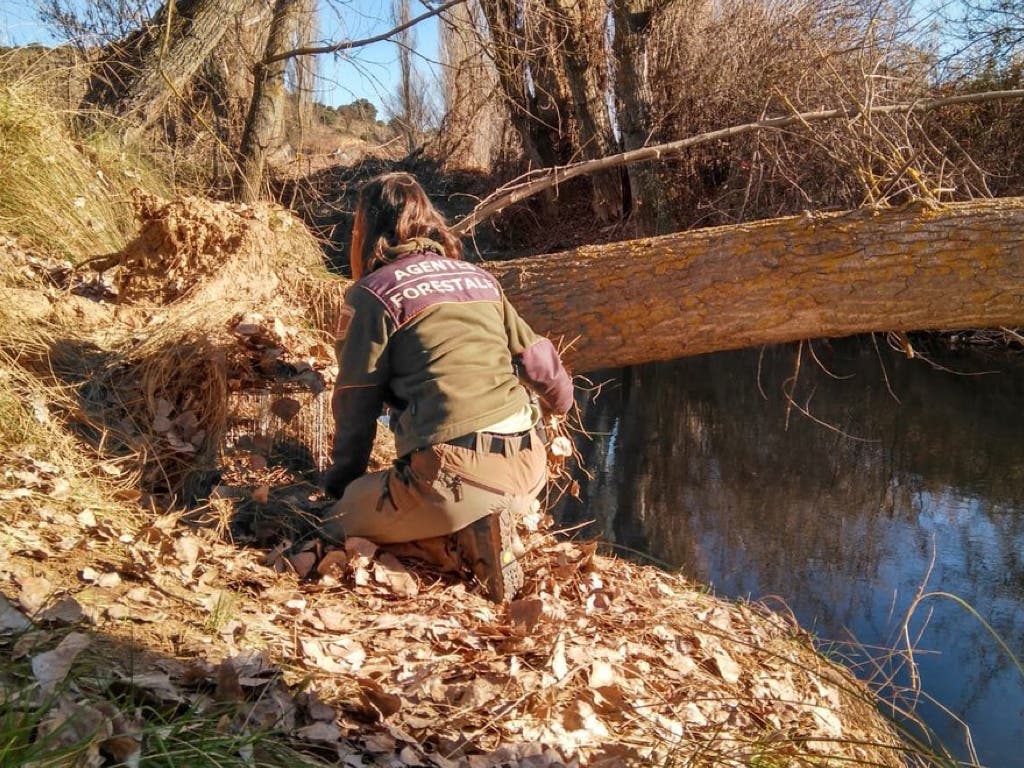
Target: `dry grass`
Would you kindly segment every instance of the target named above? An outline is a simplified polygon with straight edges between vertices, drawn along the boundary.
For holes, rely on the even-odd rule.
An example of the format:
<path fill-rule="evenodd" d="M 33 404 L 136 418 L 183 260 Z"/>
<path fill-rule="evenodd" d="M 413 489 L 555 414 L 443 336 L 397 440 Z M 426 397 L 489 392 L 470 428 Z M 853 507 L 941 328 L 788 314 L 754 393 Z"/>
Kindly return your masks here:
<path fill-rule="evenodd" d="M 67 126 L 65 116 L 48 107 L 26 84 L 15 82 L 0 85 L 0 167 L 5 168 L 0 193 L 0 231 L 25 238 L 37 249 L 75 261 L 120 250 L 132 230 L 130 189 L 142 185 L 157 189 L 162 187 L 152 172 L 144 170 L 141 162 L 109 139 L 98 135 L 86 140 L 75 140 Z"/>

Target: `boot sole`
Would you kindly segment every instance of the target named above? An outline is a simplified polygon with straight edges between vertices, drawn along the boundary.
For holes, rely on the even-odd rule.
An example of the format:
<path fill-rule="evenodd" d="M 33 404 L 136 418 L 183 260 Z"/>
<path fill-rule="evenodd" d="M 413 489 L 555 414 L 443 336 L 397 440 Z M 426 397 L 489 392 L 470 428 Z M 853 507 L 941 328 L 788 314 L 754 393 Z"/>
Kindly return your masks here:
<path fill-rule="evenodd" d="M 486 588 L 490 599 L 496 602 L 503 602 L 513 599 L 524 586 L 524 573 L 514 551 L 515 534 L 511 514 L 507 509 L 497 513 L 493 513 L 473 523 L 462 531 L 458 537 L 460 553 L 468 562 L 474 574 Z"/>

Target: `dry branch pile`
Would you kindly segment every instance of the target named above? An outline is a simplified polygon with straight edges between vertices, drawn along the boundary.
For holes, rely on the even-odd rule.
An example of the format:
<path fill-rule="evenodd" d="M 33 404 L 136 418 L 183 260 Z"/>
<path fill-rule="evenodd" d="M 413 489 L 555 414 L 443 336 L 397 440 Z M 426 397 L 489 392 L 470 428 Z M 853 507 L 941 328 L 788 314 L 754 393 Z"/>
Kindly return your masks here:
<path fill-rule="evenodd" d="M 0 674 L 0 693 L 37 701 L 41 692 L 61 690 L 46 718 L 55 728 L 75 711 L 94 717 L 98 757 L 120 733 L 123 760 L 154 749 L 136 712 L 117 710 L 108 691 L 130 689 L 154 710 L 219 711 L 228 731 L 271 730 L 314 757 L 345 765 L 432 766 L 680 765 L 824 764 L 832 759 L 864 764 L 901 765 L 900 741 L 874 708 L 873 696 L 845 670 L 819 656 L 799 628 L 761 607 L 720 601 L 678 577 L 597 554 L 595 545 L 556 541 L 542 512 L 522 522 L 528 582 L 520 599 L 506 606 L 491 605 L 463 577 L 434 570 L 355 538 L 313 560 L 317 567 L 301 580 L 285 560 L 224 536 L 246 508 L 269 521 L 315 512 L 319 497 L 309 485 L 218 493 L 197 510 L 160 515 L 140 504 L 139 485 L 180 491 L 189 476 L 214 466 L 224 446 L 231 390 L 258 380 L 288 386 L 329 375 L 324 336 L 338 284 L 318 272 L 315 245 L 273 209 L 237 208 L 189 201 L 143 203 L 143 231 L 120 257 L 102 265 L 115 275 L 103 287 L 119 304 L 72 296 L 53 265 L 33 261 L 12 246 L 0 250 L 21 291 L 35 292 L 38 312 L 20 312 L 0 301 L 7 324 L 0 336 L 0 531 L 0 593 L 0 654 L 9 660 L 32 659 L 33 680 L 15 681 Z M 63 683 L 73 661 L 92 646 L 104 660 L 90 686 Z M 294 416 L 295 398 L 279 397 L 274 413 Z M 258 450 L 252 450 L 249 470 L 259 477 Z"/>

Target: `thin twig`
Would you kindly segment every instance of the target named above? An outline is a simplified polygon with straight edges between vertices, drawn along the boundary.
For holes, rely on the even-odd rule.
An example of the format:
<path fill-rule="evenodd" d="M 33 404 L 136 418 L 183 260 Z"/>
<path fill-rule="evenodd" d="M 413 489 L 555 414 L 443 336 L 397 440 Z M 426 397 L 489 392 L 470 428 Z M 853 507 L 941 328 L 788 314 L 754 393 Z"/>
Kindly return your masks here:
<path fill-rule="evenodd" d="M 450 0 L 448 2 L 416 17 L 383 33 L 371 37 L 355 40 L 348 40 L 337 43 L 321 46 L 303 46 L 276 54 L 265 58 L 261 64 L 267 65 L 275 62 L 294 57 L 335 53 L 360 47 L 364 47 L 378 42 L 382 42 L 429 18 L 436 16 L 451 8 L 466 2 L 466 0 Z"/>

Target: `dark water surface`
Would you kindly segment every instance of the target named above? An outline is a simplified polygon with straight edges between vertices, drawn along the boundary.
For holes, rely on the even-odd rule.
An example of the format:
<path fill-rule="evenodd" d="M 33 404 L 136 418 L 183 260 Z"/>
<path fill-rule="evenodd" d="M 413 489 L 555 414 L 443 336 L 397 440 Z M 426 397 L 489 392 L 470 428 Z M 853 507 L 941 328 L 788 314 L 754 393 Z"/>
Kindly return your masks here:
<path fill-rule="evenodd" d="M 960 371 L 999 371 L 989 375 L 955 375 L 874 347 L 868 338 L 812 345 L 818 360 L 841 380 L 827 375 L 804 347 L 793 400 L 844 434 L 789 409 L 782 393 L 794 374 L 797 346 L 718 354 L 593 376 L 608 383 L 584 416 L 593 441 L 580 443 L 593 479 L 584 483 L 582 503 L 568 504 L 559 514 L 563 523 L 594 520 L 586 532 L 654 557 L 730 597 L 780 597 L 801 622 L 824 642 L 856 640 L 877 656 L 902 643 L 899 628 L 918 589 L 949 592 L 964 600 L 997 631 L 1018 657 L 1024 657 L 1024 364 L 1003 358 L 945 355 L 941 364 Z M 921 605 L 908 622 L 923 692 L 917 711 L 956 756 L 969 756 L 963 727 L 927 699 L 933 698 L 968 724 L 982 765 L 1024 768 L 1024 678 L 979 621 L 950 599 L 934 598 Z M 911 683 L 906 665 L 897 671 L 897 684 Z"/>

